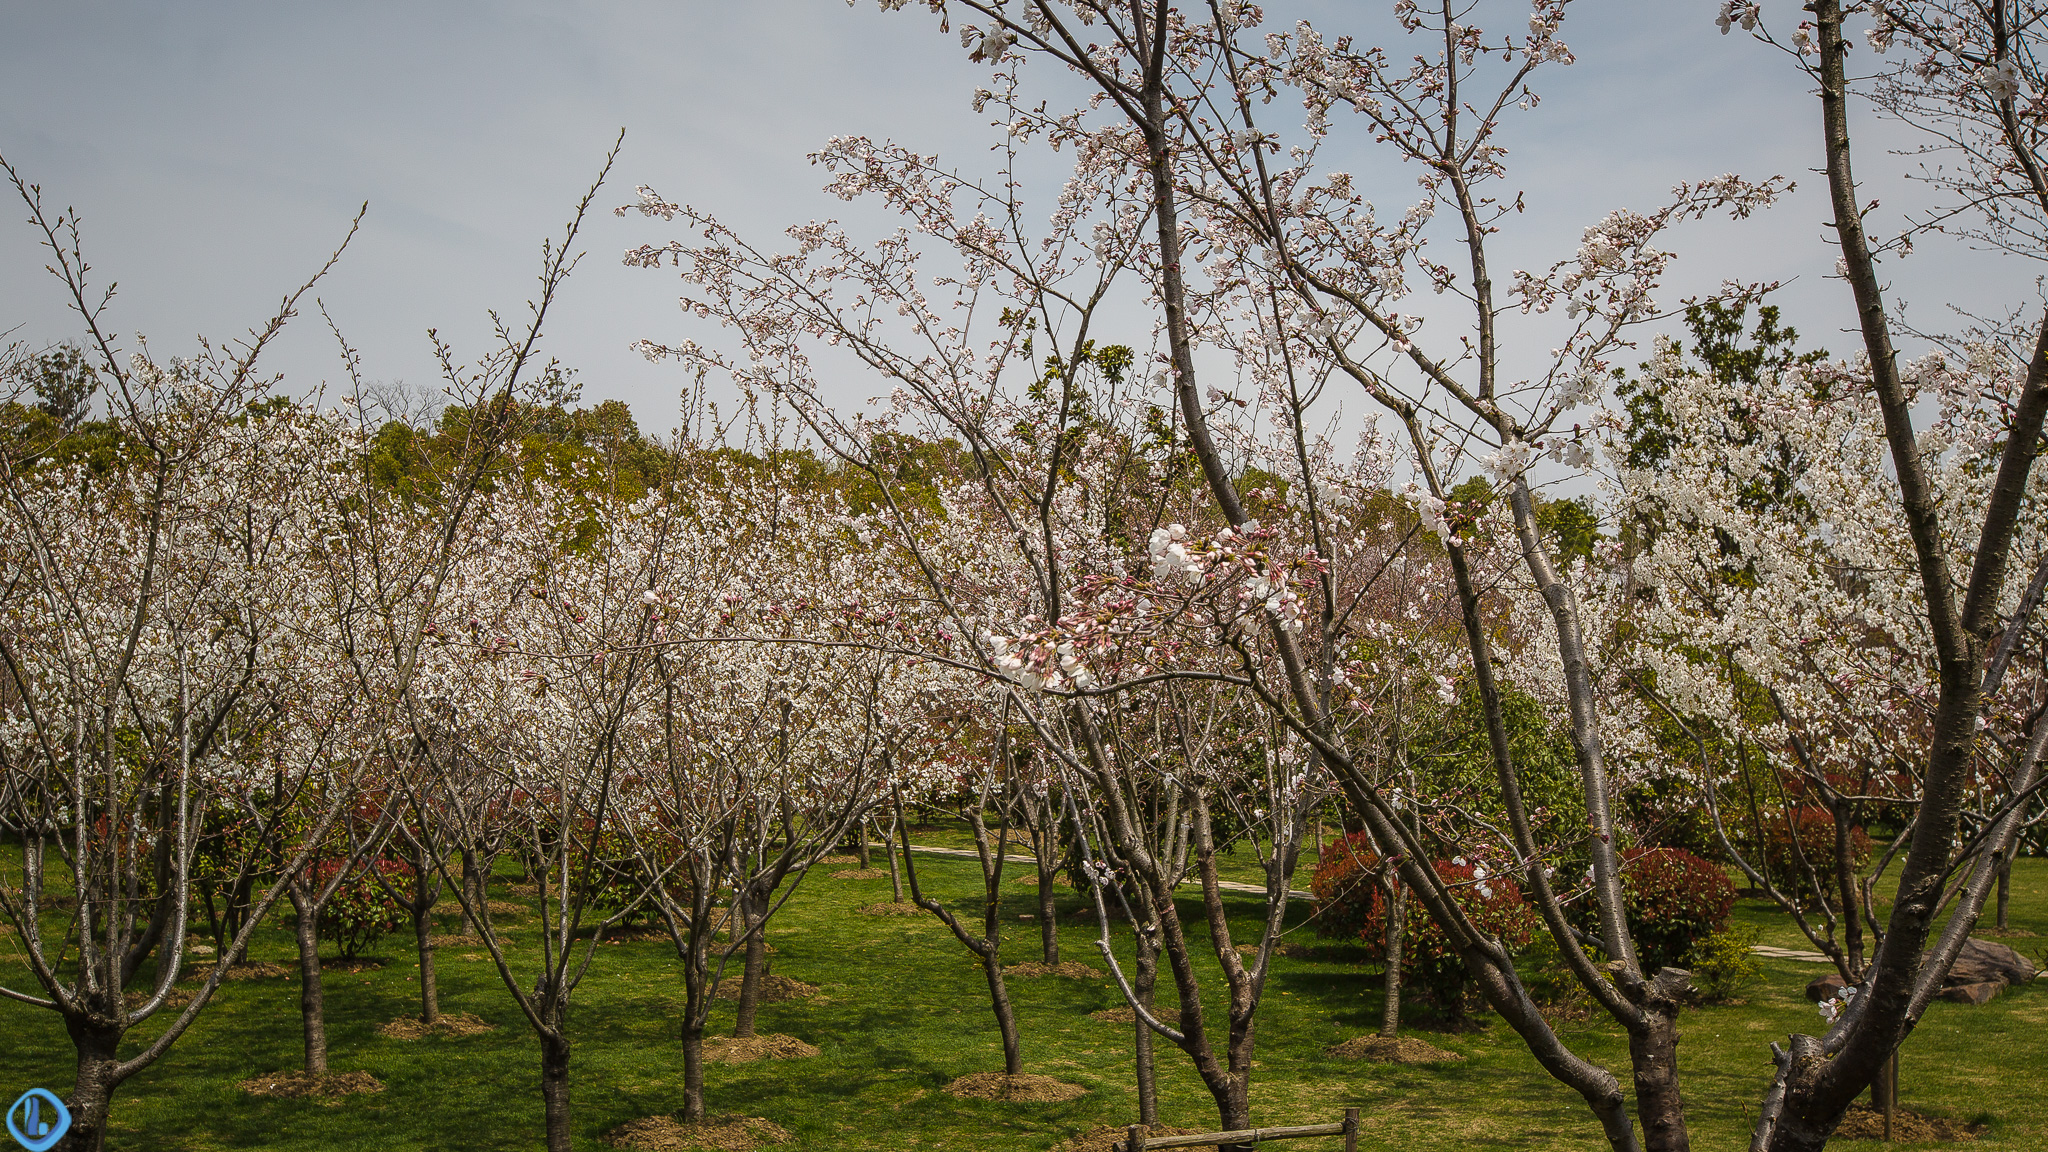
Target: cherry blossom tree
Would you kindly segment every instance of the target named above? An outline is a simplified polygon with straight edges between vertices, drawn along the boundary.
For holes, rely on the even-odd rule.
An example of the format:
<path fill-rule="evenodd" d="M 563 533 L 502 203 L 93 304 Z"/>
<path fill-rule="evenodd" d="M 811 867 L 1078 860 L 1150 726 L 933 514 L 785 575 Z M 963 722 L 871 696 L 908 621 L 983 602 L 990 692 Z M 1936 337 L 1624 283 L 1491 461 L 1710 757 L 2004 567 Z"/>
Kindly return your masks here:
<path fill-rule="evenodd" d="M 256 364 L 313 282 L 286 297 L 269 321 L 225 346 L 203 341 L 190 359 L 156 358 L 141 341 L 125 352 L 106 312 L 111 293 L 91 286 L 75 213 L 49 214 L 39 191 L 8 168 L 83 331 L 120 451 L 103 468 L 11 443 L 0 459 L 0 500 L 7 574 L 0 656 L 7 692 L 0 742 L 0 800 L 25 842 L 19 883 L 0 886 L 0 911 L 20 937 L 39 993 L 4 988 L 7 997 L 61 1014 L 79 1052 L 65 1148 L 102 1148 L 114 1091 L 163 1056 L 197 1019 L 285 885 L 282 876 L 263 888 L 188 1004 L 138 1052 L 121 1055 L 129 1031 L 168 1007 L 185 961 L 194 853 L 209 812 L 243 809 L 258 792 L 297 805 L 317 832 L 334 826 L 375 746 L 377 708 L 332 688 L 343 666 L 316 626 L 324 611 L 311 585 L 301 579 L 330 524 L 301 490 L 348 459 L 347 425 L 278 400 Z M 70 922 L 56 928 L 48 916 L 65 900 L 73 901 Z M 265 850 L 260 836 L 236 842 L 245 851 Z M 284 864 L 287 874 L 305 862 L 304 850 Z M 145 989 L 128 991 L 149 967 Z"/>
<path fill-rule="evenodd" d="M 1757 399 L 1796 421 L 1786 430 L 1795 444 L 1821 434 L 1829 448 L 1800 494 L 1814 502 L 1814 531 L 1847 530 L 1836 558 L 1849 587 L 1788 586 L 1768 612 L 1779 628 L 1806 616 L 1812 623 L 1779 661 L 1813 673 L 1803 700 L 1780 690 L 1773 706 L 1787 738 L 1807 736 L 1814 711 L 1832 692 L 1867 693 L 1847 725 L 1800 744 L 1814 762 L 1882 759 L 1912 781 L 1913 803 L 1892 908 L 1855 996 L 1836 1008 L 1824 1036 L 1795 1035 L 1774 1053 L 1779 1072 L 1759 1114 L 1755 1148 L 1817 1149 L 1919 1021 L 1976 920 L 2023 820 L 2038 778 L 2041 741 L 2029 738 L 2020 750 L 1999 695 L 2013 649 L 2039 596 L 2006 580 L 2016 555 L 2038 554 L 2039 482 L 2032 472 L 2048 402 L 2048 321 L 2026 306 L 1955 337 L 1914 331 L 1896 313 L 1913 292 L 1879 267 L 1948 232 L 2037 259 L 2048 190 L 2028 109 L 2037 98 L 2038 11 L 2026 4 L 1853 4 L 1816 0 L 1804 20 L 1781 42 L 1754 5 L 1726 4 L 1720 18 L 1782 47 L 1817 84 L 1820 137 L 1842 278 L 1854 301 L 1863 348 L 1853 360 L 1776 373 Z M 1930 150 L 1954 158 L 1933 181 L 1943 198 L 1891 239 L 1879 235 L 1853 168 L 1850 100 L 1860 92 L 1928 138 Z M 2011 753 L 1976 835 L 1963 836 L 1963 813 L 2000 741 L 1990 736 L 1997 716 Z M 1851 78 L 1848 18 L 1869 18 L 1866 40 L 1882 59 L 1873 80 Z M 1822 621 L 1855 622 L 1883 640 L 1863 647 L 1812 642 Z M 1773 542 L 1743 537 L 1760 558 L 1797 543 L 1781 531 Z M 1888 712 L 1906 722 L 1880 737 Z M 1746 452 L 1732 462 L 1750 469 L 1758 460 Z M 1957 909 L 1936 927 L 1950 894 Z"/>
<path fill-rule="evenodd" d="M 735 1036 L 753 1038 L 770 919 L 792 898 L 810 867 L 844 840 L 884 798 L 890 745 L 921 713 L 933 676 L 889 652 L 904 626 L 907 608 L 879 532 L 826 491 L 805 491 L 771 467 L 761 475 L 697 476 L 685 505 L 679 497 L 650 501 L 631 516 L 632 531 L 669 539 L 665 563 L 640 593 L 649 627 L 650 691 L 628 726 L 630 774 L 621 790 L 619 820 L 646 892 L 682 959 L 686 997 L 682 1020 L 685 1120 L 703 1120 L 703 1032 L 729 961 L 742 957 Z"/>

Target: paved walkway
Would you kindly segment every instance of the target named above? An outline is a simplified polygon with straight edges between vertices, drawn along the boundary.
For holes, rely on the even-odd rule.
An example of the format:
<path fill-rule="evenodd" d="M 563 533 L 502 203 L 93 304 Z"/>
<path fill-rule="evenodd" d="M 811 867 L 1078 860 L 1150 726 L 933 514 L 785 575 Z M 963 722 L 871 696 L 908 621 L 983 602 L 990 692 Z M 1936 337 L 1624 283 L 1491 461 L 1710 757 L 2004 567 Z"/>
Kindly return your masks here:
<path fill-rule="evenodd" d="M 970 850 L 914 845 L 909 847 L 916 852 L 974 859 L 978 859 L 978 852 Z M 1219 880 L 1218 885 L 1223 890 L 1261 895 L 1265 893 L 1264 887 L 1245 883 Z M 1035 868 L 1035 857 L 1014 854 L 1005 857 L 1006 862 L 1013 863 L 1032 864 Z M 1290 898 L 1298 900 L 1313 900 L 1313 892 L 1293 890 L 1289 894 Z M 1183 884 L 1197 882 L 1191 879 Z"/>
<path fill-rule="evenodd" d="M 1789 949 L 1766 945 L 1753 945 L 1751 951 L 1756 954 L 1773 959 L 1802 962 L 1832 964 L 1831 960 L 1820 952 Z"/>

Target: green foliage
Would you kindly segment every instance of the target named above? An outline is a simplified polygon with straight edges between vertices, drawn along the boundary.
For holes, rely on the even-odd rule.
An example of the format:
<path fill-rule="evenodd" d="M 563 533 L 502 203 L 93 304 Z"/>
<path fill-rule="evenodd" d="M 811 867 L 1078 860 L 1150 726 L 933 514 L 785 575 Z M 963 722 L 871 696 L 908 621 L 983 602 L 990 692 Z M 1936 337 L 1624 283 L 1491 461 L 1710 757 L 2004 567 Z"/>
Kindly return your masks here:
<path fill-rule="evenodd" d="M 1553 542 L 1559 559 L 1567 565 L 1575 560 L 1590 561 L 1599 538 L 1598 519 L 1586 497 L 1569 500 L 1538 500 L 1535 511 L 1535 519 L 1543 534 Z"/>
<path fill-rule="evenodd" d="M 1754 384 L 1796 365 L 1808 365 L 1827 358 L 1823 348 L 1799 352 L 1797 330 L 1780 324 L 1780 310 L 1774 305 L 1759 305 L 1756 325 L 1744 339 L 1750 302 L 1742 299 L 1732 303 L 1712 300 L 1687 304 L 1686 323 L 1693 340 L 1689 355 L 1717 380 Z M 1661 392 L 1625 375 L 1615 389 L 1624 402 L 1627 419 L 1624 433 L 1625 459 L 1631 468 L 1650 469 L 1667 460 L 1677 439 L 1675 422 L 1664 405 Z M 1786 478 L 1775 477 L 1774 484 Z"/>
<path fill-rule="evenodd" d="M 1698 941 L 1687 955 L 1685 967 L 1691 972 L 1694 986 L 1704 1003 L 1727 1003 L 1744 988 L 1763 978 L 1763 970 L 1753 949 L 1760 939 L 1761 932 L 1753 925 L 1732 925 Z"/>
<path fill-rule="evenodd" d="M 1500 683 L 1502 717 L 1525 801 L 1530 807 L 1534 831 L 1539 841 L 1577 845 L 1584 831 L 1584 802 L 1575 754 L 1566 726 L 1555 723 L 1536 699 L 1504 679 Z M 1429 740 L 1410 743 L 1420 792 L 1449 800 L 1498 824 L 1506 819 L 1478 686 L 1468 680 L 1460 684 L 1457 699 L 1447 713 L 1428 724 Z M 1561 868 L 1584 862 L 1568 856 L 1557 864 Z M 1446 834 L 1447 842 L 1456 841 L 1461 835 L 1454 830 Z"/>
<path fill-rule="evenodd" d="M 90 401 L 99 384 L 97 372 L 87 360 L 82 350 L 74 345 L 66 344 L 31 358 L 26 368 L 26 374 L 38 399 L 36 409 L 52 418 L 65 431 L 73 430 L 83 423 L 90 410 Z"/>

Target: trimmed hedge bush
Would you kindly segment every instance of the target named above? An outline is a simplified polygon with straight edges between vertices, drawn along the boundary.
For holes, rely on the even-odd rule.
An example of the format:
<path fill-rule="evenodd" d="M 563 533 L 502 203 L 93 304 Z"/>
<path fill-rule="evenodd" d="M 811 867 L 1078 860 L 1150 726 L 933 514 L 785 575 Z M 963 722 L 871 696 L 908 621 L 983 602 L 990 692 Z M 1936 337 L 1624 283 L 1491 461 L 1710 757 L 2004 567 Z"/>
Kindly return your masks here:
<path fill-rule="evenodd" d="M 1381 865 L 1365 833 L 1356 833 L 1326 851 L 1313 877 L 1319 934 L 1360 941 L 1371 959 L 1385 961 L 1386 897 L 1373 875 Z M 1431 861 L 1438 875 L 1449 885 L 1460 906 L 1481 930 L 1499 937 L 1511 951 L 1525 947 L 1540 923 L 1513 880 L 1476 862 L 1455 859 Z M 1405 984 L 1451 1012 L 1457 1012 L 1465 984 L 1464 964 L 1445 936 L 1412 893 L 1406 903 L 1402 971 Z"/>
<path fill-rule="evenodd" d="M 1651 973 L 1662 967 L 1684 968 L 1696 944 L 1724 930 L 1736 897 L 1736 889 L 1721 866 L 1680 848 L 1634 848 L 1623 851 L 1621 869 L 1625 914 L 1644 972 Z"/>

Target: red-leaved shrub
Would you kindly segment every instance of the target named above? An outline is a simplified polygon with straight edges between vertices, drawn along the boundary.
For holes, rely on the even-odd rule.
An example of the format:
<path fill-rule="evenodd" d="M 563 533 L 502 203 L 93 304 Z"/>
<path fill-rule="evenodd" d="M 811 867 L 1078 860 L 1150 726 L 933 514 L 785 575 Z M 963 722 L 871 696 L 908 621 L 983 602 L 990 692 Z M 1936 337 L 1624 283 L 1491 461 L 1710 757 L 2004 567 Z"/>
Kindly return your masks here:
<path fill-rule="evenodd" d="M 1327 937 L 1357 939 L 1373 959 L 1385 960 L 1386 898 L 1372 874 L 1380 865 L 1366 834 L 1356 833 L 1326 851 L 1313 877 L 1319 933 Z M 1526 945 L 1540 923 L 1513 880 L 1479 864 L 1436 859 L 1432 864 L 1463 910 L 1481 930 L 1498 937 L 1512 952 Z M 1405 983 L 1447 1009 L 1457 1010 L 1465 982 L 1463 962 L 1419 901 L 1411 896 L 1405 904 L 1402 972 Z"/>
<path fill-rule="evenodd" d="M 1835 819 L 1830 809 L 1817 805 L 1801 805 L 1762 814 L 1762 843 L 1758 852 L 1754 825 L 1746 826 L 1743 847 L 1750 852 L 1753 864 L 1761 854 L 1760 867 L 1773 883 L 1789 893 L 1809 898 L 1815 894 L 1808 869 L 1814 871 L 1832 895 L 1837 853 Z M 1868 859 L 1872 842 L 1861 826 L 1851 826 L 1847 837 L 1851 870 L 1860 868 Z"/>
<path fill-rule="evenodd" d="M 1626 921 L 1636 943 L 1640 965 L 1648 973 L 1663 967 L 1683 968 L 1695 944 L 1724 929 L 1737 895 L 1723 867 L 1681 848 L 1634 848 L 1623 851 L 1621 871 Z"/>

